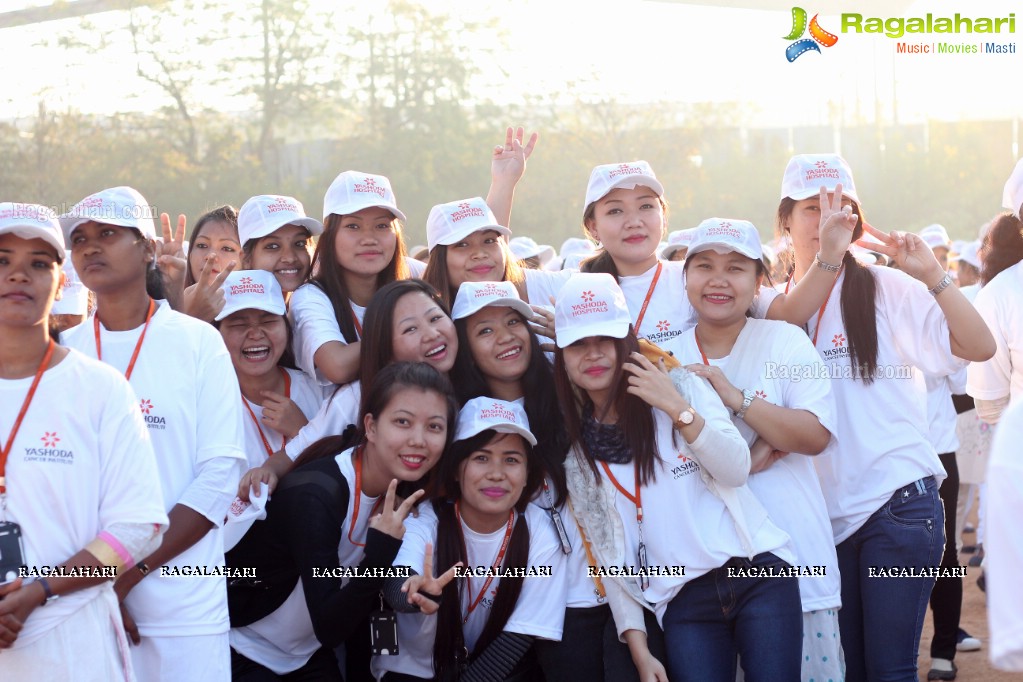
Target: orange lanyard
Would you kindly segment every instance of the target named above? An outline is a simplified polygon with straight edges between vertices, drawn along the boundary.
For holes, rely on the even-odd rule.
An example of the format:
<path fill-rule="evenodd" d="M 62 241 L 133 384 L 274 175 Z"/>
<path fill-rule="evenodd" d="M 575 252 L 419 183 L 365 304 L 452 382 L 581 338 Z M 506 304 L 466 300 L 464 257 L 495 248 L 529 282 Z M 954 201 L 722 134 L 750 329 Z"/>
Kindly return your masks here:
<path fill-rule="evenodd" d="M 500 568 L 511 537 L 514 523 L 514 510 L 509 510 L 509 515 L 505 535 L 496 557 L 492 566 L 492 571 L 485 581 L 479 593 L 476 597 L 470 604 L 467 612 L 463 620 L 463 625 L 467 622 L 471 614 L 481 601 L 494 578 L 493 572 Z M 468 558 L 468 553 L 465 547 L 465 542 L 458 502 L 455 502 L 455 513 L 458 523 L 466 558 Z M 467 581 L 467 589 L 471 598 L 471 583 Z"/>
<path fill-rule="evenodd" d="M 355 483 L 353 517 L 348 532 L 348 540 L 354 545 L 360 547 L 366 547 L 365 543 L 359 543 L 353 539 L 352 534 L 358 520 L 361 500 L 361 489 L 362 455 L 364 451 L 364 446 L 360 445 L 355 451 L 353 455 L 355 472 Z M 375 504 L 371 511 L 371 515 L 379 509 L 383 503 L 383 497 L 380 497 Z"/>
<path fill-rule="evenodd" d="M 812 339 L 815 349 L 821 321 L 829 301 L 834 288 L 840 278 L 841 270 L 829 289 L 828 295 L 824 303 L 819 310 L 817 317 L 816 324 Z M 785 293 L 787 295 L 793 280 L 794 274 L 789 277 L 786 284 Z"/>
<path fill-rule="evenodd" d="M 353 316 L 353 320 L 356 332 L 359 340 L 361 340 L 363 329 L 355 310 L 354 305 L 349 300 L 351 312 Z"/>
<path fill-rule="evenodd" d="M 6 491 L 5 466 L 9 454 L 13 446 L 13 442 L 32 401 L 38 386 L 52 356 L 56 343 L 50 338 L 46 351 L 33 379 L 28 392 L 15 421 L 6 443 L 0 455 L 0 495 L 5 495 Z"/>
<path fill-rule="evenodd" d="M 595 585 L 595 592 L 598 597 L 598 603 L 602 603 L 606 598 L 606 591 L 603 585 L 601 577 L 596 573 L 597 563 L 592 550 L 591 544 L 586 535 L 575 514 L 570 499 L 568 501 L 569 508 L 580 534 L 584 547 L 587 558 L 588 564 L 593 569 L 593 581 Z"/>
<path fill-rule="evenodd" d="M 129 381 L 141 349 L 149 325 L 156 308 L 155 301 L 150 297 L 149 305 L 144 326 L 136 345 L 125 373 L 125 378 Z M 100 330 L 100 323 L 98 315 L 94 315 L 94 330 L 97 358 L 100 362 L 102 358 Z"/>
<path fill-rule="evenodd" d="M 242 393 L 243 403 L 247 410 L 260 435 L 262 441 L 267 452 L 268 456 L 272 456 L 274 451 L 271 447 L 267 438 L 247 399 Z M 290 388 L 291 384 L 290 375 L 282 368 L 278 367 L 279 371 L 283 374 L 285 385 L 285 397 L 290 399 Z M 283 448 L 285 440 L 283 434 L 281 447 Z"/>
<path fill-rule="evenodd" d="M 634 331 L 638 337 L 640 331 L 641 325 L 651 298 L 657 284 L 663 268 L 663 262 L 658 261 L 656 269 L 645 297 L 640 311 L 635 324 Z"/>
<path fill-rule="evenodd" d="M 641 488 L 639 484 L 638 464 L 634 464 L 635 482 L 635 494 L 630 494 L 618 481 L 611 471 L 607 463 L 602 460 L 600 463 L 613 485 L 628 499 L 636 505 L 636 513 L 637 523 L 641 525 L 643 518 L 643 513 L 641 495 Z"/>
<path fill-rule="evenodd" d="M 703 364 L 709 366 L 710 364 L 708 358 L 703 350 L 697 334 L 694 327 L 694 338 L 702 359 Z"/>

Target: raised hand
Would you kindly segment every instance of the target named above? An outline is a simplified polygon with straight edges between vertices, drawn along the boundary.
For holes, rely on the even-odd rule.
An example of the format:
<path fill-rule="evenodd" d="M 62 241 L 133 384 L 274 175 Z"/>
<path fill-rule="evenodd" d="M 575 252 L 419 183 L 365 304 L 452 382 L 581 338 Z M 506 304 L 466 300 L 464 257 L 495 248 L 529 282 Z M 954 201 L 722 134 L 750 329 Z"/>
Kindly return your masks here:
<path fill-rule="evenodd" d="M 464 564 L 460 561 L 436 578 L 433 577 L 433 547 L 431 543 L 426 544 L 422 574 L 409 577 L 400 590 L 408 594 L 408 602 L 419 607 L 421 613 L 428 615 L 434 614 L 439 608 L 439 602 L 424 595 L 440 596 L 444 588 L 455 576 L 456 569 Z"/>
<path fill-rule="evenodd" d="M 526 162 L 532 153 L 539 138 L 538 132 L 533 132 L 524 147 L 523 142 L 524 128 L 520 127 L 516 128 L 508 127 L 506 131 L 505 145 L 495 145 L 492 156 L 491 165 L 492 182 L 496 184 L 500 182 L 515 184 L 520 180 L 526 170 Z"/>
<path fill-rule="evenodd" d="M 857 240 L 857 245 L 882 253 L 895 261 L 900 269 L 923 283 L 929 288 L 934 287 L 945 275 L 932 250 L 919 236 L 913 233 L 893 231 L 889 233 L 885 233 L 864 222 L 864 231 L 882 242 L 880 243 Z"/>
<path fill-rule="evenodd" d="M 639 352 L 633 352 L 629 358 L 630 362 L 623 363 L 623 370 L 629 372 L 627 392 L 639 397 L 652 407 L 660 409 L 675 420 L 680 412 L 690 407 L 688 401 L 679 394 L 661 359 L 656 366 Z"/>
<path fill-rule="evenodd" d="M 369 519 L 369 527 L 376 529 L 399 540 L 403 537 L 405 531 L 404 521 L 408 516 L 416 502 L 425 495 L 425 490 L 418 490 L 395 507 L 396 497 L 397 479 L 392 479 L 386 492 L 384 502 L 380 512 Z"/>
<path fill-rule="evenodd" d="M 296 403 L 288 397 L 270 390 L 263 390 L 262 394 L 263 400 L 262 422 L 280 433 L 287 439 L 295 437 L 300 429 L 307 424 L 308 420 Z"/>
<path fill-rule="evenodd" d="M 184 252 L 184 239 L 186 227 L 186 217 L 183 213 L 178 216 L 177 229 L 172 232 L 168 213 L 161 213 L 160 218 L 163 241 L 157 241 L 156 248 L 156 265 L 161 273 L 168 299 L 174 309 L 180 309 L 187 269 L 187 259 Z"/>
<path fill-rule="evenodd" d="M 842 206 L 842 184 L 837 184 L 830 200 L 826 187 L 822 186 L 820 190 L 820 216 L 819 238 L 821 259 L 826 263 L 836 265 L 840 264 L 852 240 L 852 235 L 860 216 L 852 212 L 852 206 Z"/>
<path fill-rule="evenodd" d="M 228 274 L 235 269 L 237 262 L 231 261 L 218 275 L 213 275 L 213 270 L 218 262 L 218 257 L 215 253 L 205 258 L 202 270 L 197 282 L 185 290 L 183 312 L 191 316 L 211 323 L 225 306 L 225 294 L 221 287 Z"/>

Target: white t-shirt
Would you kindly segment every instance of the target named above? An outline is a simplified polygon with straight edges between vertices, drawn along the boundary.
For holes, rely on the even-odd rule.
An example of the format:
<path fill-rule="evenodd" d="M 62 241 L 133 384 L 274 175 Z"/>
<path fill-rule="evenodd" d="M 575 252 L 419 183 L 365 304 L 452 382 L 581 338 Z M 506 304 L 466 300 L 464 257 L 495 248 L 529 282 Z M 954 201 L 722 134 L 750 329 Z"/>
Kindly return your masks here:
<path fill-rule="evenodd" d="M 875 278 L 879 376 L 869 385 L 854 379 L 849 355 L 848 338 L 841 312 L 841 292 L 845 274 L 844 269 L 829 297 L 817 332 L 817 315 L 812 316 L 808 324 L 811 341 L 816 337 L 816 347 L 830 376 L 838 414 L 837 438 L 814 461 L 827 502 L 836 544 L 848 538 L 898 489 L 921 478 L 934 475 L 939 483 L 947 476 L 928 437 L 926 390 L 923 373 L 950 375 L 967 364 L 951 354 L 948 321 L 926 287 L 899 270 L 873 266 L 868 269 Z"/>
<path fill-rule="evenodd" d="M 21 525 L 25 564 L 30 570 L 59 566 L 112 525 L 122 523 L 167 524 L 155 456 L 133 392 L 123 377 L 106 365 L 73 351 L 43 374 L 34 397 L 13 442 L 5 468 L 7 484 L 7 511 L 0 518 Z M 51 631 L 110 586 L 106 583 L 70 593 L 31 613 L 13 647 L 26 647 Z M 35 376 L 22 379 L 0 381 L 0 430 L 5 443 Z"/>
<path fill-rule="evenodd" d="M 333 395 L 322 402 L 318 410 L 310 420 L 285 447 L 285 452 L 294 462 L 305 449 L 321 438 L 341 434 L 349 424 L 357 424 L 361 397 L 361 382 L 354 381 L 338 388 Z"/>
<path fill-rule="evenodd" d="M 269 615 L 247 626 L 230 629 L 231 646 L 248 658 L 280 674 L 291 672 L 303 666 L 321 645 L 315 635 L 306 602 L 301 579 L 283 604 Z M 341 567 L 357 567 L 365 556 L 365 544 L 371 513 L 379 498 L 368 496 L 357 490 L 352 448 L 336 456 L 335 461 L 348 484 L 349 496 L 341 540 L 337 550 Z M 360 496 L 358 518 L 354 514 L 356 493 Z M 353 538 L 364 546 L 350 542 L 349 537 Z M 342 587 L 351 579 L 342 578 Z"/>
<path fill-rule="evenodd" d="M 503 631 L 560 641 L 565 609 L 565 573 L 559 540 L 543 510 L 529 504 L 524 515 L 530 534 L 530 545 L 526 567 L 551 567 L 551 577 L 524 577 L 520 595 Z M 375 656 L 370 667 L 378 680 L 387 672 L 398 672 L 429 679 L 433 678 L 433 651 L 436 629 L 436 615 L 428 616 L 417 613 L 397 613 L 399 654 L 395 656 Z M 409 517 L 405 523 L 406 530 L 400 550 L 393 564 L 397 566 L 410 566 L 418 573 L 422 572 L 426 544 L 437 545 L 437 518 L 431 502 L 419 505 L 419 517 Z M 491 567 L 505 537 L 505 527 L 491 534 L 476 533 L 461 523 L 469 567 Z M 472 652 L 487 622 L 500 581 L 496 576 L 487 587 L 487 592 L 462 628 L 466 649 Z M 464 615 L 486 582 L 486 577 L 456 578 L 460 583 L 461 611 Z M 435 571 L 440 572 L 448 568 L 435 566 Z M 463 589 L 467 581 L 470 589 Z"/>
<path fill-rule="evenodd" d="M 344 344 L 348 343 L 342 334 L 331 302 L 326 293 L 313 283 L 309 282 L 299 287 L 291 296 L 288 313 L 293 329 L 293 346 L 296 363 L 301 370 L 318 381 L 322 385 L 332 384 L 315 366 L 314 357 L 317 350 L 323 345 L 334 340 Z M 352 310 L 361 326 L 366 309 L 352 303 Z"/>
<path fill-rule="evenodd" d="M 793 453 L 773 463 L 762 472 L 750 475 L 747 484 L 767 510 L 771 520 L 790 536 L 797 562 L 802 566 L 824 566 L 825 576 L 799 576 L 800 595 L 804 612 L 839 607 L 841 586 L 837 557 L 825 500 L 810 456 Z M 832 433 L 836 431 L 835 405 L 828 378 L 781 379 L 773 367 L 814 367 L 819 378 L 823 364 L 805 333 L 797 327 L 781 321 L 749 319 L 744 333 L 759 331 L 758 343 L 744 346 L 748 352 L 755 353 L 755 358 L 737 362 L 735 351 L 728 357 L 708 360 L 711 365 L 719 367 L 734 386 L 754 391 L 759 398 L 783 407 L 811 412 Z M 700 364 L 703 360 L 692 328 L 664 346 L 684 364 Z M 732 422 L 750 446 L 757 440 L 757 434 L 742 419 L 732 416 Z M 751 364 L 758 371 L 748 371 Z"/>
<path fill-rule="evenodd" d="M 974 303 L 996 340 L 996 351 L 994 357 L 983 363 L 971 363 L 968 370 L 967 393 L 980 400 L 992 401 L 1007 397 L 1015 404 L 1023 395 L 1023 261 L 1004 270 L 980 290 Z"/>
<path fill-rule="evenodd" d="M 572 551 L 567 555 L 563 553 L 563 567 L 566 574 L 566 606 L 570 608 L 591 608 L 603 603 L 598 597 L 594 580 L 588 573 L 589 563 L 579 527 L 567 503 L 557 508 Z M 542 490 L 530 501 L 542 514 L 545 521 L 551 528 L 553 533 L 557 534 L 551 515 L 547 510 L 548 501 Z M 553 489 L 550 496 L 553 500 Z"/>
<path fill-rule="evenodd" d="M 685 283 L 684 262 L 672 261 L 657 261 L 663 268 L 651 295 L 640 326 L 636 331 L 638 336 L 660 346 L 696 325 L 696 314 L 686 293 Z M 641 312 L 658 266 L 654 265 L 641 275 L 619 277 L 619 284 L 624 294 L 631 317 L 635 323 Z M 764 319 L 770 305 L 780 293 L 772 289 L 763 286 L 754 303 L 756 316 Z"/>
<path fill-rule="evenodd" d="M 967 374 L 967 368 L 963 367 L 951 376 L 924 375 L 927 395 L 928 438 L 938 454 L 954 453 L 960 445 L 956 432 L 957 414 L 950 395 L 964 393 Z"/>
<path fill-rule="evenodd" d="M 558 296 L 556 295 L 574 272 L 569 270 L 554 272 L 527 268 L 523 269 L 527 293 L 527 299 L 530 304 L 551 307 L 551 298 Z"/>
<path fill-rule="evenodd" d="M 220 334 L 210 325 L 172 310 L 164 301 L 159 301 L 130 379 L 156 454 L 166 511 L 181 503 L 206 517 L 214 526 L 199 541 L 173 559 L 169 567 L 220 567 L 225 565 L 221 534 L 225 511 L 235 495 L 245 462 L 242 407 L 237 397 L 240 391 L 231 360 Z M 205 635 L 227 633 L 229 625 L 225 582 L 222 576 L 161 575 L 161 567 L 151 566 L 151 574 L 134 588 L 125 601 L 143 636 Z M 101 327 L 102 360 L 122 373 L 127 367 L 143 328 L 112 332 Z M 91 319 L 64 334 L 66 344 L 96 358 L 96 344 Z"/>
<path fill-rule="evenodd" d="M 986 555 L 984 563 L 988 589 L 988 612 L 991 637 L 991 660 L 998 668 L 1023 672 L 1023 613 L 1020 609 L 1020 587 L 1019 568 L 1023 562 L 1023 534 L 1019 529 L 1019 521 L 1023 512 L 1023 459 L 1020 455 L 1020 444 L 1023 440 L 1023 402 L 1018 402 L 1005 412 L 997 427 L 988 470 L 985 502 L 988 506 L 986 539 L 984 544 Z"/>
<path fill-rule="evenodd" d="M 425 272 L 427 264 L 424 262 L 410 256 L 406 256 L 405 260 L 409 268 L 411 278 L 420 278 L 420 280 Z"/>
<path fill-rule="evenodd" d="M 282 449 L 284 439 L 282 434 L 262 422 L 263 410 L 262 406 L 240 396 L 243 401 L 243 420 L 245 440 L 244 444 L 248 469 L 262 466 L 269 456 L 263 441 L 264 437 L 271 448 L 271 454 Z M 311 419 L 319 410 L 322 402 L 322 389 L 307 375 L 302 371 L 284 368 L 290 378 L 290 396 L 307 419 Z M 249 409 L 245 409 L 246 403 Z"/>

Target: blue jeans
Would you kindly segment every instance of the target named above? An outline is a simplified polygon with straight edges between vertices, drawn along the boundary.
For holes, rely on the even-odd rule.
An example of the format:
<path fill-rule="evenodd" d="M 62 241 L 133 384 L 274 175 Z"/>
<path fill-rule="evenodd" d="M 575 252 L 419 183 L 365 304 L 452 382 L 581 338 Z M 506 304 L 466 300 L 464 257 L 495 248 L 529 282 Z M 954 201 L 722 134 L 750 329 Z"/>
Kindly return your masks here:
<path fill-rule="evenodd" d="M 733 558 L 723 566 L 687 583 L 669 604 L 663 618 L 668 673 L 672 682 L 734 682 L 736 675 L 736 655 L 741 656 L 746 681 L 796 682 L 800 680 L 802 641 L 802 616 L 797 577 L 728 577 L 728 568 L 772 567 L 785 569 L 789 565 L 771 553 L 762 553 L 753 559 Z"/>
<path fill-rule="evenodd" d="M 837 546 L 837 551 L 842 583 L 842 607 L 839 613 L 840 630 L 847 667 L 847 682 L 917 682 L 917 654 L 929 597 L 935 581 L 934 577 L 876 577 L 877 570 L 934 568 L 940 566 L 944 545 L 944 515 L 935 479 L 928 477 L 902 487 L 851 536 Z"/>

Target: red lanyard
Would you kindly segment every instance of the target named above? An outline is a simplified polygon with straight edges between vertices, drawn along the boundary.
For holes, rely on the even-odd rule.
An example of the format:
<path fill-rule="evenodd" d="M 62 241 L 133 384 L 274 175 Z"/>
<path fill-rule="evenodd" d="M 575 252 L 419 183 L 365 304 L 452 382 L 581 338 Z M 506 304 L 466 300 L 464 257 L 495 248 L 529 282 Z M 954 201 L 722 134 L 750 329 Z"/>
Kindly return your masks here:
<path fill-rule="evenodd" d="M 514 510 L 509 510 L 509 515 L 505 535 L 493 564 L 491 574 L 486 579 L 479 593 L 474 600 L 471 601 L 466 614 L 463 620 L 463 625 L 467 622 L 471 614 L 481 601 L 487 590 L 492 582 L 494 577 L 493 573 L 501 567 L 503 559 L 509 543 L 514 524 Z M 462 524 L 458 502 L 455 502 L 455 513 L 459 526 L 459 530 L 462 537 L 463 549 L 465 549 L 465 555 L 468 559 L 468 552 L 465 548 L 464 531 L 462 531 Z M 471 583 L 467 582 L 468 590 L 471 598 Z"/>
<path fill-rule="evenodd" d="M 700 352 L 703 364 L 708 365 L 709 367 L 710 363 L 707 356 L 703 350 L 697 334 L 694 327 L 694 338 L 696 342 L 697 347 Z"/>
<path fill-rule="evenodd" d="M 353 455 L 355 472 L 355 483 L 353 517 L 348 532 L 348 539 L 351 544 L 360 547 L 366 547 L 365 543 L 359 543 L 353 539 L 352 534 L 358 520 L 361 498 L 362 457 L 364 450 L 364 446 L 360 445 L 355 451 Z M 371 511 L 371 515 L 379 509 L 383 503 L 383 497 L 380 497 L 375 504 Z"/>
<path fill-rule="evenodd" d="M 645 297 L 640 311 L 635 324 L 634 331 L 637 336 L 640 334 L 641 325 L 651 298 L 657 284 L 663 268 L 663 262 L 658 261 L 656 269 Z"/>
<path fill-rule="evenodd" d="M 816 324 L 812 340 L 815 348 L 820 327 L 820 323 L 831 297 L 834 288 L 841 274 L 841 270 L 839 274 L 832 283 L 825 301 L 819 310 L 817 317 Z M 794 276 L 794 274 L 789 277 L 786 284 L 785 293 L 787 295 Z"/>
<path fill-rule="evenodd" d="M 597 568 L 596 560 L 592 550 L 591 544 L 587 537 L 585 532 L 576 517 L 572 505 L 570 498 L 568 504 L 569 508 L 580 534 L 583 543 L 589 566 L 595 569 Z M 595 587 L 594 591 L 598 598 L 598 603 L 602 603 L 606 598 L 606 591 L 596 569 L 593 573 L 593 580 Z"/>
<path fill-rule="evenodd" d="M 262 441 L 267 452 L 268 456 L 272 456 L 274 451 L 271 447 L 267 438 L 247 399 L 242 393 L 243 403 L 247 410 L 260 435 Z M 290 399 L 290 388 L 291 384 L 290 375 L 282 368 L 278 367 L 279 371 L 283 374 L 285 386 L 285 397 Z M 283 434 L 281 447 L 283 448 L 285 440 Z"/>
<path fill-rule="evenodd" d="M 638 463 L 634 463 L 635 485 L 635 494 L 630 494 L 618 481 L 611 471 L 607 463 L 602 460 L 600 463 L 614 486 L 632 502 L 636 505 L 637 510 L 636 515 L 638 524 L 642 524 L 643 516 L 643 512 L 641 496 L 641 488 L 639 482 Z"/>
<path fill-rule="evenodd" d="M 136 345 L 125 373 L 125 378 L 129 381 L 141 349 L 149 325 L 156 308 L 155 301 L 150 298 L 149 305 L 144 326 Z M 102 360 L 101 342 L 100 333 L 100 323 L 98 315 L 94 315 L 94 330 L 97 358 L 98 360 Z"/>
<path fill-rule="evenodd" d="M 353 305 L 350 300 L 350 308 L 352 313 L 354 325 L 359 340 L 361 340 L 363 330 L 357 314 Z"/>
<path fill-rule="evenodd" d="M 33 379 L 28 392 L 15 421 L 6 443 L 0 455 L 0 495 L 6 494 L 5 465 L 17 433 L 33 399 L 38 386 L 52 356 L 56 343 L 50 338 L 46 351 Z"/>

